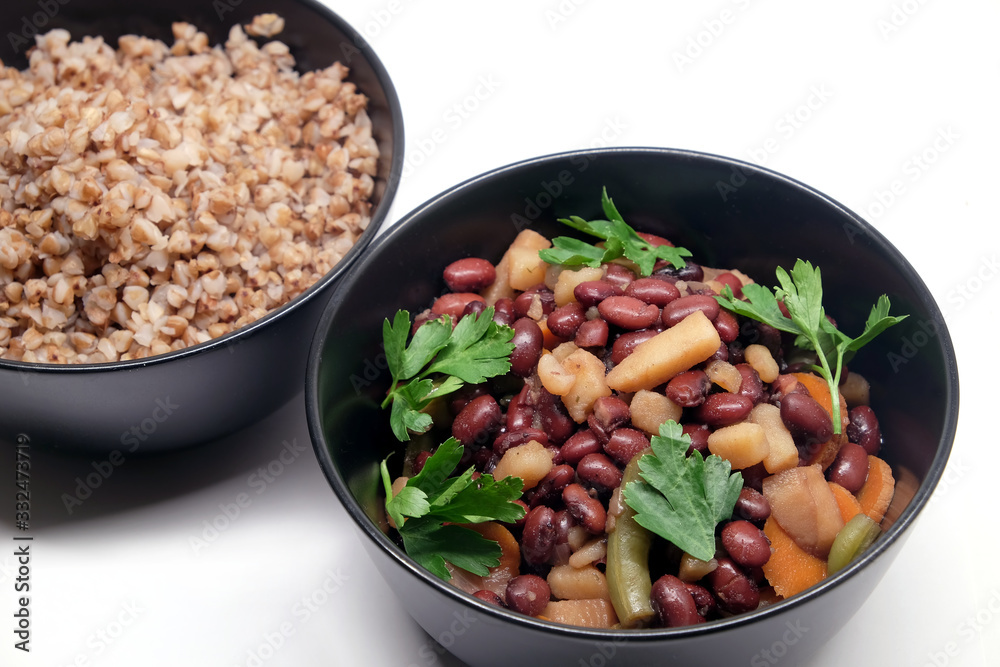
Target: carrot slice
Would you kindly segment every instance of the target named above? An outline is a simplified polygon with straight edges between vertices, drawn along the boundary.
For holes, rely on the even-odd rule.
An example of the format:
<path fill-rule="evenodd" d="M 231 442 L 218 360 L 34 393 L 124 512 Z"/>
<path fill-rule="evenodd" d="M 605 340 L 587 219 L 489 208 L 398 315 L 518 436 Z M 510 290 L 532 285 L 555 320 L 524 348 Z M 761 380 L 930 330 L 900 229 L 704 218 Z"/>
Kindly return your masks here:
<path fill-rule="evenodd" d="M 610 600 L 606 599 L 578 599 L 576 600 L 563 600 L 551 601 L 547 604 L 540 617 L 558 623 L 593 628 L 610 628 L 619 622 Z"/>
<path fill-rule="evenodd" d="M 549 328 L 545 319 L 537 323 L 543 334 L 543 348 L 547 350 L 552 350 L 565 341 L 561 338 L 555 335 Z"/>
<path fill-rule="evenodd" d="M 508 581 L 519 574 L 520 558 L 519 544 L 513 534 L 504 526 L 496 522 L 486 522 L 477 524 L 459 524 L 464 527 L 473 530 L 487 539 L 495 541 L 501 546 L 501 554 L 498 565 L 490 569 L 487 576 L 481 577 L 455 567 L 449 563 L 448 568 L 453 576 L 452 583 L 469 594 L 481 589 L 492 591 L 503 599 Z"/>
<path fill-rule="evenodd" d="M 869 470 L 867 478 L 857 495 L 862 511 L 877 523 L 881 522 L 890 504 L 894 494 L 895 482 L 890 465 L 883 460 L 873 455 L 869 455 Z"/>
<path fill-rule="evenodd" d="M 862 512 L 861 505 L 855 496 L 842 486 L 834 482 L 828 482 L 830 488 L 836 501 L 842 518 L 845 524 L 856 515 Z"/>
<path fill-rule="evenodd" d="M 786 598 L 798 593 L 822 581 L 827 575 L 827 564 L 825 560 L 816 557 L 801 549 L 773 518 L 769 517 L 765 523 L 764 533 L 771 542 L 772 555 L 762 568 L 765 576 L 776 593 L 782 597 Z"/>

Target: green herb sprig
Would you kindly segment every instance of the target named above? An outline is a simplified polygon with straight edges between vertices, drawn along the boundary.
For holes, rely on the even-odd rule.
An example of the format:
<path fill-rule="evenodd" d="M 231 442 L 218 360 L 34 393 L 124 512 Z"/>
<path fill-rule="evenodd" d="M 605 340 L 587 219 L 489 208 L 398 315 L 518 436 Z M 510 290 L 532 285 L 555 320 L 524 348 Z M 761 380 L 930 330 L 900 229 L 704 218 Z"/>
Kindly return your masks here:
<path fill-rule="evenodd" d="M 683 268 L 687 262 L 682 258 L 691 256 L 691 252 L 685 248 L 664 245 L 654 246 L 641 237 L 634 229 L 625 222 L 604 188 L 602 192 L 602 208 L 608 219 L 588 221 L 578 216 L 559 219 L 559 222 L 591 235 L 605 240 L 602 248 L 571 237 L 556 237 L 552 239 L 553 247 L 539 251 L 539 256 L 548 263 L 558 265 L 599 267 L 603 264 L 622 257 L 631 260 L 638 266 L 642 276 L 650 276 L 658 260 L 666 260 L 677 268 Z"/>
<path fill-rule="evenodd" d="M 718 523 L 730 518 L 743 485 L 742 475 L 732 472 L 729 462 L 715 455 L 703 458 L 699 451 L 685 455 L 691 443 L 691 437 L 683 433 L 681 425 L 671 420 L 660 425 L 659 434 L 651 438 L 652 454 L 643 455 L 639 460 L 640 480 L 629 482 L 622 491 L 625 502 L 636 512 L 635 521 L 648 530 L 664 538 L 694 557 L 703 560 L 712 559 L 716 551 L 715 529 Z"/>
<path fill-rule="evenodd" d="M 716 297 L 721 306 L 735 313 L 769 324 L 779 330 L 796 335 L 795 346 L 816 352 L 819 363 L 811 368 L 827 381 L 831 397 L 837 397 L 844 362 L 883 331 L 905 319 L 907 315 L 889 316 L 890 302 L 886 295 L 882 294 L 871 310 L 863 331 L 857 338 L 852 338 L 840 331 L 828 320 L 822 302 L 823 292 L 820 268 L 798 258 L 790 274 L 780 266 L 775 270 L 779 284 L 774 291 L 755 283 L 745 285 L 741 291 L 745 300 L 736 299 L 729 286 L 724 287 L 721 295 Z M 831 400 L 834 434 L 841 433 L 840 401 Z M 789 314 L 785 316 L 778 303 L 782 301 Z"/>
<path fill-rule="evenodd" d="M 507 477 L 498 481 L 486 473 L 473 480 L 473 466 L 458 476 L 450 477 L 462 457 L 463 445 L 453 437 L 442 443 L 426 461 L 420 472 L 408 480 L 399 493 L 393 496 L 386 460 L 382 461 L 380 469 L 387 500 L 385 506 L 401 537 L 407 554 L 435 575 L 445 580 L 452 578 L 446 562 L 480 576 L 487 576 L 490 567 L 498 566 L 502 550 L 496 541 L 485 538 L 474 530 L 456 524 L 492 521 L 515 522 L 525 515 L 524 507 L 512 501 L 520 497 L 524 482 L 518 477 Z"/>
<path fill-rule="evenodd" d="M 513 350 L 513 329 L 493 322 L 494 308 L 488 307 L 481 314 L 462 317 L 453 328 L 450 317 L 431 320 L 419 327 L 407 345 L 411 324 L 409 311 L 401 310 L 396 313 L 392 322 L 386 319 L 383 324 L 383 338 L 386 357 L 392 380 L 392 387 L 382 404 L 383 409 L 391 404 L 390 424 L 394 434 L 401 441 L 410 440 L 410 432 L 423 433 L 432 427 L 432 417 L 423 411 L 434 399 L 454 392 L 466 383 L 478 384 L 489 378 L 507 373 L 510 368 L 509 356 Z"/>

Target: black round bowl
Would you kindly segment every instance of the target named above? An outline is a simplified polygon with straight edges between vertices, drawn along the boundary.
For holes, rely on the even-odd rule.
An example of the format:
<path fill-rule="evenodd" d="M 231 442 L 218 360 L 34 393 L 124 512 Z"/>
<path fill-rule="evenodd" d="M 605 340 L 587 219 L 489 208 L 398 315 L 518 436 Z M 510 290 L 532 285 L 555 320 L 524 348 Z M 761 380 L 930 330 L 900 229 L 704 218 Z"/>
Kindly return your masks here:
<path fill-rule="evenodd" d="M 11 34 L 0 41 L 0 57 L 7 66 L 26 67 L 26 50 L 34 44 L 33 33 L 58 28 L 68 29 L 74 39 L 97 34 L 114 46 L 122 34 L 140 34 L 172 43 L 171 23 L 185 20 L 208 34 L 210 44 L 225 42 L 231 25 L 249 23 L 256 14 L 278 12 L 285 20 L 285 30 L 275 38 L 288 44 L 301 72 L 324 68 L 338 60 L 350 68 L 350 78 L 369 99 L 368 111 L 380 149 L 371 222 L 356 244 L 334 268 L 298 298 L 237 331 L 196 346 L 142 360 L 102 364 L 66 365 L 25 363 L 0 360 L 0 442 L 27 437 L 37 445 L 61 450 L 151 452 L 204 443 L 253 424 L 301 392 L 310 338 L 334 284 L 366 248 L 386 218 L 400 178 L 404 148 L 401 106 L 387 71 L 361 35 L 337 15 L 315 0 L 298 0 L 276 3 L 271 0 L 178 0 L 137 3 L 114 0 L 40 3 L 36 0 L 8 0 L 0 11 L 0 21 Z"/>
<path fill-rule="evenodd" d="M 310 355 L 306 390 L 307 414 L 316 454 L 332 487 L 356 523 L 366 550 L 404 607 L 429 634 L 470 665 L 724 665 L 767 664 L 763 652 L 781 643 L 783 664 L 800 664 L 852 617 L 890 565 L 942 473 L 952 445 L 958 410 L 958 382 L 955 355 L 941 313 L 915 270 L 884 237 L 844 207 L 807 186 L 766 169 L 718 156 L 667 149 L 611 149 L 546 156 L 511 165 L 469 180 L 427 202 L 381 236 L 337 288 L 319 326 Z M 548 236 L 568 233 L 555 219 L 572 214 L 600 217 L 600 191 L 604 185 L 627 221 L 644 231 L 658 233 L 693 251 L 696 261 L 710 266 L 737 267 L 771 286 L 776 266 L 790 267 L 800 256 L 822 267 L 827 308 L 846 332 L 860 331 L 869 309 L 883 291 L 891 297 L 894 312 L 911 315 L 863 350 L 851 365 L 869 378 L 886 443 L 882 450 L 896 472 L 901 513 L 875 546 L 846 569 L 798 596 L 752 613 L 691 627 L 663 630 L 597 631 L 554 624 L 509 612 L 462 593 L 415 564 L 385 533 L 378 464 L 397 445 L 379 405 L 390 381 L 380 343 L 381 322 L 400 308 L 421 311 L 443 290 L 442 269 L 456 258 L 471 255 L 497 260 L 520 229 L 528 226 Z"/>

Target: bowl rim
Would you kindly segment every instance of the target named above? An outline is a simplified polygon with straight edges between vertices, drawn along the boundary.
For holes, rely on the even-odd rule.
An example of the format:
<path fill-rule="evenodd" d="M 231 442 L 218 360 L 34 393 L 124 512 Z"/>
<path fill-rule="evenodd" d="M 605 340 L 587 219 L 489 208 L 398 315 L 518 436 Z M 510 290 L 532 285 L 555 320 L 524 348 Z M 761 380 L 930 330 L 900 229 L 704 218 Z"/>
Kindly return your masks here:
<path fill-rule="evenodd" d="M 708 636 L 733 628 L 746 626 L 793 609 L 842 584 L 887 552 L 902 537 L 925 507 L 942 476 L 953 446 L 959 411 L 959 388 L 957 359 L 944 317 L 925 283 L 902 253 L 877 230 L 854 212 L 813 187 L 772 169 L 726 156 L 689 149 L 658 147 L 627 146 L 583 149 L 551 153 L 520 160 L 480 173 L 446 189 L 415 208 L 383 232 L 372 244 L 366 257 L 356 264 L 334 291 L 319 322 L 309 353 L 305 387 L 306 415 L 314 452 L 337 497 L 360 531 L 395 563 L 442 595 L 495 618 L 537 631 L 592 641 L 608 640 L 638 642 L 697 636 Z M 355 498 L 339 470 L 333 463 L 321 425 L 318 401 L 319 373 L 323 344 L 330 332 L 330 326 L 347 293 L 352 290 L 366 264 L 374 261 L 382 247 L 393 243 L 397 234 L 431 217 L 453 197 L 484 183 L 502 178 L 510 172 L 579 157 L 614 154 L 661 156 L 673 159 L 682 158 L 734 167 L 782 182 L 834 209 L 865 233 L 891 258 L 914 290 L 936 326 L 947 375 L 943 393 L 946 411 L 940 438 L 926 475 L 906 507 L 895 521 L 864 554 L 840 571 L 801 593 L 753 611 L 692 626 L 619 630 L 594 629 L 561 624 L 523 615 L 480 600 L 437 577 L 414 561 L 371 521 Z"/>
<path fill-rule="evenodd" d="M 392 206 L 401 179 L 405 149 L 405 139 L 402 106 L 395 86 L 384 64 L 362 34 L 337 12 L 317 0 L 294 0 L 315 12 L 343 33 L 368 62 L 383 90 L 393 129 L 393 145 L 389 160 L 390 168 L 381 200 L 375 207 L 368 224 L 355 243 L 333 267 L 302 293 L 254 321 L 216 338 L 177 350 L 143 358 L 123 361 L 71 364 L 67 363 L 27 362 L 0 358 L 0 371 L 9 370 L 21 373 L 64 373 L 79 374 L 131 370 L 162 364 L 200 354 L 219 348 L 226 348 L 239 344 L 238 340 L 252 335 L 273 321 L 304 307 L 329 285 L 344 275 L 378 236 Z"/>

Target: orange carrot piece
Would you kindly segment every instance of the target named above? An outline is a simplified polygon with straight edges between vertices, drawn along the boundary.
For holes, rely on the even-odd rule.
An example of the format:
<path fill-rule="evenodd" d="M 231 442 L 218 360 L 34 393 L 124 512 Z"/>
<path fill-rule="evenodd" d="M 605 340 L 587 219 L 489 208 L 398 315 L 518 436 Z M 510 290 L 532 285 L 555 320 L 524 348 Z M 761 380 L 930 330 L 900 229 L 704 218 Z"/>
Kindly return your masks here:
<path fill-rule="evenodd" d="M 547 350 L 552 350 L 565 341 L 561 338 L 552 333 L 547 324 L 546 320 L 543 320 L 537 323 L 543 334 L 543 348 Z"/>
<path fill-rule="evenodd" d="M 771 542 L 772 555 L 762 568 L 765 576 L 778 595 L 786 599 L 822 581 L 827 576 L 827 562 L 808 553 L 799 547 L 789 535 L 780 526 L 772 516 L 765 521 L 764 533 Z"/>
<path fill-rule="evenodd" d="M 881 522 L 890 504 L 894 494 L 895 482 L 890 465 L 883 460 L 873 455 L 868 455 L 869 469 L 867 479 L 857 495 L 862 511 L 877 523 Z"/>
<path fill-rule="evenodd" d="M 477 524 L 459 524 L 464 527 L 473 530 L 486 538 L 497 542 L 501 548 L 501 554 L 498 565 L 489 569 L 489 575 L 481 577 L 455 567 L 448 564 L 453 576 L 452 582 L 461 589 L 471 593 L 481 589 L 492 591 L 503 598 L 508 581 L 519 574 L 520 558 L 520 551 L 518 541 L 506 527 L 496 522 L 486 522 Z"/>
<path fill-rule="evenodd" d="M 842 486 L 834 482 L 827 482 L 830 488 L 836 501 L 842 518 L 845 524 L 856 515 L 862 512 L 861 505 L 855 496 Z"/>

